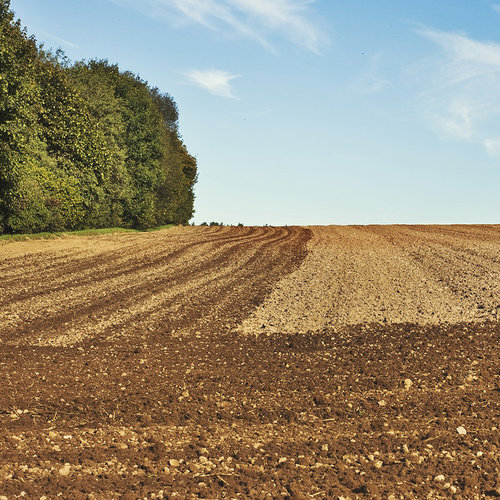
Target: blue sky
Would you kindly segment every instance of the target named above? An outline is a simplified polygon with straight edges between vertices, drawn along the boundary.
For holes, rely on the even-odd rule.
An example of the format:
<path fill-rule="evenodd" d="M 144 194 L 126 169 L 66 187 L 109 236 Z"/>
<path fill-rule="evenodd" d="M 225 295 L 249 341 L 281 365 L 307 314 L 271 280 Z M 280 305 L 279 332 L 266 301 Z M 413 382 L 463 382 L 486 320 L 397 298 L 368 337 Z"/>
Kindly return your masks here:
<path fill-rule="evenodd" d="M 173 95 L 180 108 L 180 130 L 189 149 L 198 159 L 199 181 L 196 189 L 195 222 L 216 221 L 253 225 L 411 223 L 500 223 L 500 3 L 480 0 L 43 0 L 12 0 L 11 6 L 24 26 L 48 47 L 62 48 L 72 60 L 107 58 Z"/>

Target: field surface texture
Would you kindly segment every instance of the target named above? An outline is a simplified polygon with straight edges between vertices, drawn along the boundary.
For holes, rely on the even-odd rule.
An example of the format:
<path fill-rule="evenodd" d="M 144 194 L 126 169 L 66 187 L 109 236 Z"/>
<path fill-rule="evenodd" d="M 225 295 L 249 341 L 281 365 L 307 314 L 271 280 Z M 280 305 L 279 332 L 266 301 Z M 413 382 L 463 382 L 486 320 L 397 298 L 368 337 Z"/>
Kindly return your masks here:
<path fill-rule="evenodd" d="M 490 498 L 500 497 L 500 226 L 485 226 L 217 227 L 182 227 L 151 233 L 126 233 L 6 243 L 0 246 L 0 498 L 52 499 L 183 498 Z"/>

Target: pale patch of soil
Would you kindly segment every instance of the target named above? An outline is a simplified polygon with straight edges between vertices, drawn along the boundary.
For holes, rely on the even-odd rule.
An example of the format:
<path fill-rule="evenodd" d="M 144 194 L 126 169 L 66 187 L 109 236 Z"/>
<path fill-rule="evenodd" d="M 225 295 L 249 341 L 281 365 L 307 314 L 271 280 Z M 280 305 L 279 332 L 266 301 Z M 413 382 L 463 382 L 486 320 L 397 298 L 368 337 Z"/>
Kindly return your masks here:
<path fill-rule="evenodd" d="M 325 327 L 337 327 L 362 323 L 404 323 L 433 324 L 498 320 L 500 313 L 500 226 L 357 226 L 351 227 L 327 226 L 310 228 L 314 234 L 308 245 L 308 255 L 299 269 L 282 279 L 274 288 L 272 293 L 241 327 L 243 333 L 279 332 L 286 333 L 301 333 L 320 330 Z"/>

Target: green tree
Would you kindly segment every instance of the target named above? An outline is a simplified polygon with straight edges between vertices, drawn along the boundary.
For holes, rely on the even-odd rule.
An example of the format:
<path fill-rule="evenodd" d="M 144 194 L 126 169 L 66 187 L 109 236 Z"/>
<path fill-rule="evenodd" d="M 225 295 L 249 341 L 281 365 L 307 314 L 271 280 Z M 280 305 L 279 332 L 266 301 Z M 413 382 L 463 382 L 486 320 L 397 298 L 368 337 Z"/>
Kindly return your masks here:
<path fill-rule="evenodd" d="M 81 94 L 85 95 L 89 112 L 97 123 L 102 132 L 105 145 L 107 165 L 104 182 L 106 198 L 106 203 L 103 209 L 106 213 L 106 218 L 110 226 L 130 225 L 124 214 L 125 208 L 130 203 L 131 195 L 131 181 L 126 164 L 127 150 L 125 144 L 125 137 L 126 127 L 123 109 L 123 100 L 115 95 L 114 76 L 119 73 L 117 67 L 110 67 L 106 61 L 92 61 L 88 64 L 79 62 L 67 69 L 68 76 L 79 89 Z"/>
<path fill-rule="evenodd" d="M 119 225 L 145 228 L 167 223 L 187 223 L 193 214 L 194 187 L 197 177 L 196 159 L 188 153 L 178 131 L 178 108 L 171 96 L 151 87 L 137 76 L 105 61 L 81 62 L 71 65 L 63 53 L 52 54 L 41 49 L 14 18 L 8 0 L 0 0 L 0 232 L 28 232 Z"/>
<path fill-rule="evenodd" d="M 42 104 L 41 91 L 37 78 L 38 66 L 38 50 L 34 38 L 29 38 L 10 10 L 10 1 L 0 0 L 0 230 L 28 231 L 37 229 L 48 216 L 48 212 L 39 189 L 32 185 L 36 180 L 35 170 L 50 169 L 53 165 L 46 151 L 46 145 L 41 138 L 41 128 L 38 123 L 37 117 Z"/>
<path fill-rule="evenodd" d="M 39 117 L 44 141 L 51 157 L 55 159 L 58 177 L 73 186 L 77 186 L 78 195 L 67 199 L 58 193 L 55 210 L 59 211 L 56 206 L 60 207 L 66 219 L 64 226 L 68 228 L 91 227 L 101 227 L 109 224 L 109 213 L 107 206 L 105 183 L 109 167 L 109 154 L 104 135 L 99 124 L 92 116 L 86 100 L 68 78 L 65 68 L 41 52 L 40 73 L 43 107 Z M 68 195 L 71 191 L 65 190 Z"/>

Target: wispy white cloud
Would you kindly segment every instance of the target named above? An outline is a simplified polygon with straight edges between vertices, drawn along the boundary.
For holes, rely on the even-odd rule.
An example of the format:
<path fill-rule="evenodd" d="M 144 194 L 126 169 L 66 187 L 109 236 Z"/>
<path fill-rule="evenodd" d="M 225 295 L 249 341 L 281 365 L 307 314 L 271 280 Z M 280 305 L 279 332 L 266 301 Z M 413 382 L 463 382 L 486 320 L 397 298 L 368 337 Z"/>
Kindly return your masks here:
<path fill-rule="evenodd" d="M 500 13 L 500 5 L 498 4 L 492 4 L 491 6 L 493 10 L 494 10 L 498 13 Z"/>
<path fill-rule="evenodd" d="M 489 138 L 484 140 L 483 143 L 486 149 L 491 156 L 494 156 L 500 158 L 500 138 L 496 137 L 498 138 Z"/>
<path fill-rule="evenodd" d="M 389 78 L 385 76 L 385 72 L 383 68 L 383 59 L 382 54 L 376 53 L 366 58 L 366 66 L 364 72 L 356 83 L 356 86 L 362 94 L 376 94 L 388 89 L 394 89 L 394 86 Z"/>
<path fill-rule="evenodd" d="M 229 28 L 231 31 L 252 39 L 267 48 L 272 50 L 272 38 L 278 36 L 318 53 L 326 38 L 315 22 L 312 21 L 313 10 L 311 7 L 315 0 L 110 0 L 117 4 L 133 7 L 151 16 L 172 22 L 179 17 L 202 25 L 213 30 L 221 30 Z"/>
<path fill-rule="evenodd" d="M 198 87 L 203 89 L 214 95 L 227 98 L 238 99 L 234 94 L 232 89 L 231 82 L 233 80 L 240 77 L 240 75 L 235 75 L 225 71 L 212 69 L 206 70 L 196 70 L 192 70 L 183 74 L 189 79 L 189 81 Z"/>
<path fill-rule="evenodd" d="M 442 135 L 457 139 L 466 140 L 481 144 L 490 155 L 500 156 L 500 130 L 498 126 L 500 119 L 500 44 L 475 40 L 463 34 L 445 32 L 422 28 L 419 33 L 439 46 L 441 50 L 438 56 L 431 61 L 426 69 L 430 76 L 425 89 L 420 96 L 420 102 L 426 115 L 431 121 L 436 131 Z"/>
<path fill-rule="evenodd" d="M 57 42 L 62 45 L 65 46 L 72 48 L 79 48 L 79 46 L 74 43 L 59 37 L 47 32 L 43 31 L 39 31 L 39 32 L 41 36 L 46 37 Z"/>

